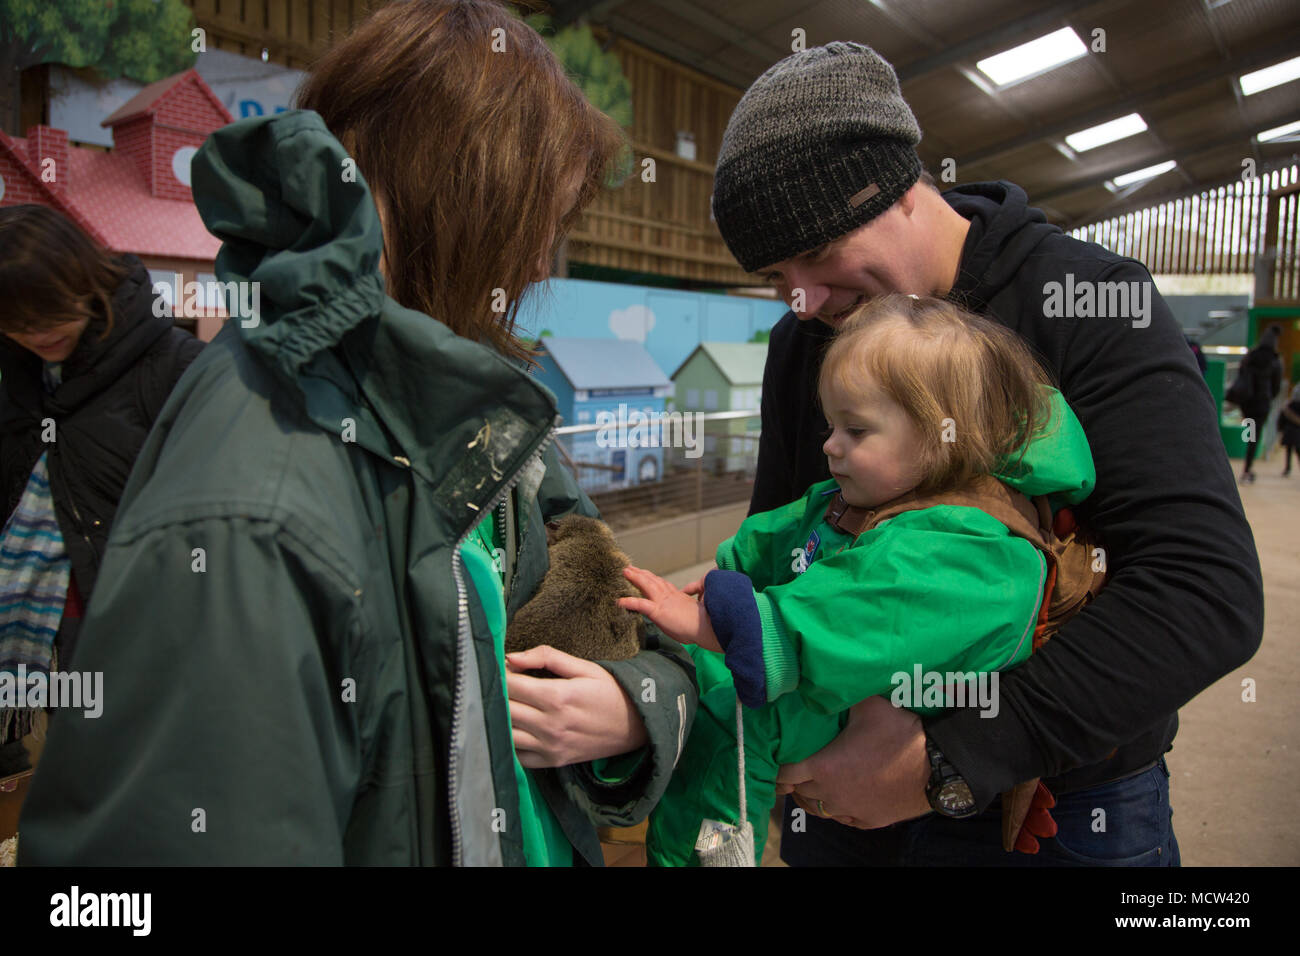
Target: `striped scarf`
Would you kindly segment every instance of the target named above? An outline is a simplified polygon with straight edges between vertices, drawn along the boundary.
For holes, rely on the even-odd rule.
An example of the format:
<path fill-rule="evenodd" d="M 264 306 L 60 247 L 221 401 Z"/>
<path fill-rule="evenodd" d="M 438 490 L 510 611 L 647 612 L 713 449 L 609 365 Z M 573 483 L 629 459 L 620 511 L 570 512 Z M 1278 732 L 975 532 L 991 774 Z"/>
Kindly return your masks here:
<path fill-rule="evenodd" d="M 70 561 L 57 523 L 48 476 L 46 454 L 37 461 L 22 496 L 0 535 L 0 672 L 17 674 L 19 665 L 25 665 L 26 673 L 48 673 L 56 668 L 54 642 L 64 610 L 70 579 Z M 36 714 L 26 709 L 0 708 L 0 742 L 11 739 L 16 724 L 19 738 L 29 732 Z"/>

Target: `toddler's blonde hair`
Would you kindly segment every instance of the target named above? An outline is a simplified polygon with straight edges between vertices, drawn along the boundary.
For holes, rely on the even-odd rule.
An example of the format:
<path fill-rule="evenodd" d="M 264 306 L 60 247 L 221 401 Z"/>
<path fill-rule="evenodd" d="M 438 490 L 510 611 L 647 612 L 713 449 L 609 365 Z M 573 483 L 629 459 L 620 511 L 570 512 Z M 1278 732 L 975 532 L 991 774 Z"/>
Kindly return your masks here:
<path fill-rule="evenodd" d="M 821 390 L 830 384 L 852 396 L 862 390 L 865 373 L 903 409 L 922 436 L 922 480 L 916 494 L 942 493 L 959 487 L 979 475 L 990 474 L 1014 465 L 1008 460 L 1045 429 L 1051 414 L 1045 387 L 1051 380 L 1025 343 L 1010 330 L 941 299 L 893 294 L 870 300 L 844 320 L 824 357 L 819 382 Z"/>

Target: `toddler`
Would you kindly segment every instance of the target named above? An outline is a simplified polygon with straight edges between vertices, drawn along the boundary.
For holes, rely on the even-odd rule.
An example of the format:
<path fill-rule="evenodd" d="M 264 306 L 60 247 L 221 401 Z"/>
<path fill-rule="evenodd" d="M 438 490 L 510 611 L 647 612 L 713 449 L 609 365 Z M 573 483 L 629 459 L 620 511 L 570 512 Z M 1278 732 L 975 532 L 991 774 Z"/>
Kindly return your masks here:
<path fill-rule="evenodd" d="M 831 476 L 789 505 L 750 517 L 717 549 L 717 569 L 682 591 L 638 567 L 624 573 L 644 596 L 621 598 L 620 605 L 648 616 L 669 636 L 693 646 L 701 706 L 667 792 L 652 815 L 646 844 L 652 864 L 690 865 L 702 820 L 739 821 L 735 701 L 742 702 L 748 812 L 759 857 L 779 766 L 806 759 L 836 737 L 852 704 L 879 693 L 923 715 L 943 706 L 942 688 L 1012 667 L 1029 657 L 1056 571 L 1036 529 L 1052 524 L 1047 510 L 1081 502 L 1092 490 L 1096 474 L 1081 425 L 1022 342 L 1005 328 L 937 299 L 892 295 L 869 302 L 844 322 L 823 358 L 818 394 L 829 428 L 824 448 Z M 996 696 L 971 694 L 967 704 L 996 708 Z"/>

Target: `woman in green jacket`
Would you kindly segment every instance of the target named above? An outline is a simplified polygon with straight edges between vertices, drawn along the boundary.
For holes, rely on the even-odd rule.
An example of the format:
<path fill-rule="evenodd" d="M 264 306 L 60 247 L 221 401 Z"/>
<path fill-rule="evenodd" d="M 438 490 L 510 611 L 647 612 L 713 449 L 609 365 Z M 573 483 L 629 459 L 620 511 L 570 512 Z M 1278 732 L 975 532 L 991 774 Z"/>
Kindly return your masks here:
<path fill-rule="evenodd" d="M 1002 495 L 988 475 L 1027 497 L 1049 495 L 1054 506 L 1080 503 L 1091 492 L 1096 478 L 1082 426 L 1024 347 L 1005 329 L 940 300 L 892 296 L 876 300 L 846 320 L 821 366 L 820 397 L 831 429 L 825 445 L 832 477 L 787 506 L 751 516 L 718 550 L 718 569 L 682 592 L 640 568 L 626 572 L 646 597 L 620 599 L 620 605 L 646 613 L 665 633 L 694 646 L 702 709 L 668 792 L 651 817 L 647 846 L 652 864 L 689 865 L 702 820 L 737 821 L 736 700 L 744 704 L 746 809 L 760 853 L 780 765 L 803 761 L 836 738 L 851 706 L 876 694 L 923 714 L 940 709 L 949 680 L 1012 668 L 1029 657 L 1049 569 L 1040 549 L 976 505 L 936 504 L 903 511 L 876 524 L 845 522 L 845 512 L 891 514 L 891 504 L 964 491 L 971 503 Z M 961 692 L 965 706 L 997 708 L 996 683 L 980 678 Z"/>
<path fill-rule="evenodd" d="M 293 112 L 236 123 L 214 133 L 193 161 L 194 198 L 208 228 L 223 240 L 216 273 L 232 286 L 230 320 L 170 396 L 129 480 L 80 643 L 78 667 L 103 673 L 102 717 L 58 714 L 20 825 L 19 863 L 601 864 L 594 824 L 628 825 L 644 817 L 662 792 L 696 707 L 692 668 L 681 648 L 653 632 L 644 651 L 628 661 L 593 664 L 541 647 L 503 663 L 504 622 L 530 597 L 547 569 L 545 522 L 570 511 L 595 512 L 554 456 L 555 399 L 528 375 L 512 319 L 524 290 L 547 273 L 553 247 L 597 191 L 621 144 L 617 128 L 583 99 L 538 36 L 494 2 L 420 0 L 383 7 L 314 66 Z"/>

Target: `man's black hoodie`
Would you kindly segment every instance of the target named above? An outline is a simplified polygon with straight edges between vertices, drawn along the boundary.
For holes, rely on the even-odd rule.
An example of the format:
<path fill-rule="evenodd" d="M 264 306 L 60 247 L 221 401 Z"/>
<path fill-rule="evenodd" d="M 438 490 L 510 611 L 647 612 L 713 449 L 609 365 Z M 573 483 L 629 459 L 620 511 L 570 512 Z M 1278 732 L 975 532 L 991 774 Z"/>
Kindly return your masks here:
<path fill-rule="evenodd" d="M 1179 706 L 1253 655 L 1263 635 L 1263 599 L 1258 557 L 1219 433 L 1216 408 L 1176 321 L 1151 283 L 1146 315 L 1096 317 L 1097 304 L 1079 300 L 1080 290 L 1121 282 L 1140 295 L 1150 276 L 1143 264 L 1062 234 L 1011 182 L 968 184 L 943 196 L 971 224 L 950 299 L 1017 332 L 1033 348 L 1083 425 L 1096 465 L 1097 488 L 1076 513 L 1102 537 L 1111 578 L 1098 598 L 1024 665 L 1001 676 L 998 716 L 986 719 L 974 708 L 953 709 L 926 721 L 926 730 L 970 784 L 981 809 L 1013 784 L 1040 775 L 1056 794 L 1089 787 L 1149 764 L 1172 747 Z M 762 436 L 751 513 L 780 507 L 830 475 L 822 447 L 826 426 L 816 401 L 818 368 L 832 330 L 817 320 L 800 321 L 790 312 L 771 333 L 762 397 Z"/>

